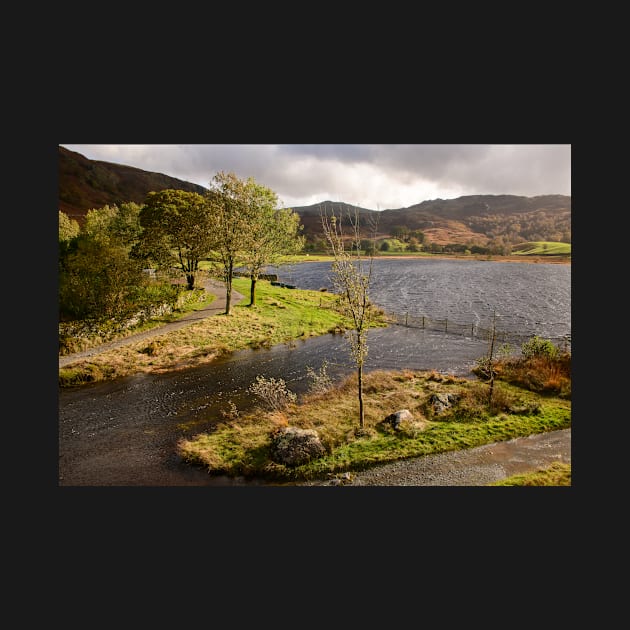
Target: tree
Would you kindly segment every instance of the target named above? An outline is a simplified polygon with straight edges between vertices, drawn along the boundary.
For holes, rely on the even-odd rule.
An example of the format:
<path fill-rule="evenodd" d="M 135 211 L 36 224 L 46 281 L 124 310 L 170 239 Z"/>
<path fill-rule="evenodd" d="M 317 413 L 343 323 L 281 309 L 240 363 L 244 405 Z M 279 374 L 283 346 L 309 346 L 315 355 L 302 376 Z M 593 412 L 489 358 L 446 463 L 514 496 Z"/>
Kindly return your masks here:
<path fill-rule="evenodd" d="M 147 193 L 146 202 L 139 214 L 140 224 L 143 230 L 139 241 L 133 252 L 136 257 L 150 260 L 157 266 L 167 268 L 173 266 L 180 268 L 185 275 L 188 289 L 193 290 L 200 260 L 206 257 L 213 246 L 215 238 L 211 214 L 212 210 L 204 197 L 197 193 L 171 189 Z"/>
<path fill-rule="evenodd" d="M 276 209 L 278 202 L 277 195 L 270 189 L 258 184 L 251 178 L 247 183 L 246 187 L 248 199 L 248 232 L 246 245 L 245 264 L 251 280 L 250 295 L 250 306 L 254 306 L 256 298 L 255 290 L 257 281 L 265 266 L 276 262 L 282 254 L 296 253 L 302 250 L 304 246 L 304 237 L 299 235 L 299 231 L 304 227 L 300 225 L 300 216 L 289 208 Z"/>
<path fill-rule="evenodd" d="M 59 274 L 64 270 L 68 255 L 72 249 L 76 247 L 76 241 L 80 233 L 80 227 L 78 222 L 67 215 L 63 212 L 59 210 L 59 221 L 58 225 L 59 239 Z"/>
<path fill-rule="evenodd" d="M 410 232 L 409 228 L 404 225 L 398 225 L 391 228 L 391 235 L 396 238 L 404 242 L 408 239 Z"/>
<path fill-rule="evenodd" d="M 146 281 L 142 274 L 140 262 L 129 258 L 131 246 L 139 229 L 138 215 L 140 206 L 132 203 L 88 210 L 83 228 L 70 240 L 60 241 L 59 260 L 59 311 L 62 318 L 98 320 L 124 318 L 136 309 L 136 297 Z M 67 235 L 75 232 L 76 228 L 64 220 L 60 215 L 60 240 L 63 232 Z M 118 229 L 122 222 L 128 226 L 128 230 Z"/>
<path fill-rule="evenodd" d="M 251 215 L 249 208 L 249 188 L 254 185 L 252 179 L 245 181 L 241 180 L 233 173 L 226 173 L 221 171 L 216 174 L 210 184 L 210 189 L 206 197 L 207 206 L 210 210 L 210 230 L 213 240 L 210 257 L 221 265 L 226 288 L 226 303 L 225 314 L 229 316 L 231 309 L 232 282 L 234 268 L 246 259 L 245 253 L 247 245 L 251 242 L 249 220 Z"/>
<path fill-rule="evenodd" d="M 361 242 L 361 248 L 366 256 L 374 256 L 376 253 L 376 246 L 374 241 L 369 239 L 363 239 Z"/>
<path fill-rule="evenodd" d="M 80 234 L 80 227 L 77 221 L 71 218 L 63 212 L 59 210 L 59 221 L 58 225 L 59 233 L 59 243 L 69 242 Z"/>
<path fill-rule="evenodd" d="M 111 236 L 110 227 L 118 210 L 116 206 L 106 205 L 100 208 L 87 210 L 85 221 L 82 230 L 82 235 L 87 237 L 94 241 L 106 244 L 110 242 Z"/>
<path fill-rule="evenodd" d="M 99 209 L 92 209 L 88 211 L 82 233 L 100 242 L 118 245 L 130 249 L 139 239 L 142 232 L 142 227 L 140 221 L 140 214 L 142 206 L 133 202 L 129 202 L 111 206 L 106 205 Z"/>
<path fill-rule="evenodd" d="M 497 340 L 496 317 L 496 310 L 493 311 L 492 326 L 489 332 L 488 343 L 489 341 L 488 354 L 476 360 L 477 366 L 476 370 L 479 374 L 486 379 L 489 385 L 488 402 L 488 407 L 492 407 L 493 399 L 494 385 L 497 374 L 497 359 L 495 355 L 495 345 Z M 509 344 L 504 344 L 499 350 L 499 355 L 505 355 L 509 354 L 510 350 Z"/>
<path fill-rule="evenodd" d="M 135 295 L 146 280 L 143 276 L 140 262 L 129 259 L 128 249 L 119 244 L 100 239 L 89 233 L 81 233 L 60 259 L 59 278 L 59 309 L 61 318 L 102 320 L 109 319 L 123 319 L 135 310 Z"/>
<path fill-rule="evenodd" d="M 142 227 L 140 221 L 140 213 L 143 205 L 131 202 L 122 203 L 117 206 L 117 211 L 113 217 L 109 226 L 109 230 L 112 237 L 122 244 L 131 247 L 138 241 L 142 233 Z"/>
<path fill-rule="evenodd" d="M 322 228 L 333 255 L 332 272 L 333 285 L 342 298 L 345 314 L 351 319 L 353 326 L 347 337 L 350 343 L 351 353 L 357 369 L 359 412 L 359 420 L 360 430 L 364 429 L 363 370 L 368 351 L 367 335 L 373 316 L 369 295 L 373 263 L 373 254 L 366 259 L 362 257 L 360 245 L 361 240 L 358 211 L 355 207 L 354 216 L 347 214 L 352 228 L 350 253 L 345 249 L 341 215 L 337 218 L 334 213 L 329 217 L 325 208 L 321 213 Z M 372 225 L 373 239 L 375 241 L 376 225 Z"/>

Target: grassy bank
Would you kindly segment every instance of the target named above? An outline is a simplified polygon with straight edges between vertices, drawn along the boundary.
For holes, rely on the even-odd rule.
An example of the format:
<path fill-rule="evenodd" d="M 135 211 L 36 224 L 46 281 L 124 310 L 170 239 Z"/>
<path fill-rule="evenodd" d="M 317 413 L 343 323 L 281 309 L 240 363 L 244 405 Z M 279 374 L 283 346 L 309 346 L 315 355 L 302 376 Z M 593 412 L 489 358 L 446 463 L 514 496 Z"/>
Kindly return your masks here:
<path fill-rule="evenodd" d="M 515 251 L 509 255 L 483 254 L 445 253 L 386 251 L 377 251 L 374 259 L 417 259 L 421 260 L 442 259 L 452 259 L 472 261 L 516 262 L 523 263 L 548 263 L 571 264 L 571 257 L 570 244 L 566 247 L 551 250 L 534 248 L 529 251 Z M 333 257 L 322 253 L 311 253 L 313 254 L 296 255 L 284 258 L 281 264 L 295 264 L 305 262 L 332 262 Z"/>
<path fill-rule="evenodd" d="M 77 362 L 59 370 L 59 385 L 63 387 L 119 377 L 141 372 L 160 372 L 198 365 L 230 352 L 246 348 L 269 347 L 276 344 L 344 330 L 350 324 L 335 308 L 336 296 L 327 292 L 291 289 L 272 286 L 269 281 L 258 281 L 257 286 L 257 303 L 250 308 L 248 298 L 232 307 L 230 315 L 215 315 L 179 330 L 153 336 L 149 340 L 137 341 Z M 250 281 L 245 278 L 234 278 L 233 289 L 249 297 Z"/>
<path fill-rule="evenodd" d="M 111 333 L 101 329 L 98 335 L 74 337 L 62 337 L 61 332 L 59 341 L 60 349 L 60 356 L 86 351 L 106 343 L 115 342 L 137 333 L 147 332 L 164 325 L 178 321 L 190 313 L 197 312 L 211 305 L 216 299 L 215 295 L 196 289 L 202 294 L 202 300 L 191 299 L 167 314 L 150 319 L 122 331 Z"/>
<path fill-rule="evenodd" d="M 547 468 L 542 468 L 534 472 L 520 475 L 515 475 L 500 481 L 490 484 L 492 486 L 571 486 L 571 464 L 560 462 L 555 462 Z"/>
<path fill-rule="evenodd" d="M 309 393 L 279 410 L 265 411 L 264 407 L 241 416 L 236 409 L 226 410 L 217 421 L 216 431 L 179 442 L 178 451 L 187 462 L 205 467 L 212 474 L 240 475 L 285 480 L 325 479 L 330 474 L 356 470 L 401 459 L 478 446 L 488 443 L 571 427 L 571 402 L 557 392 L 537 393 L 506 382 L 496 382 L 491 405 L 488 405 L 488 386 L 480 381 L 443 375 L 433 372 L 394 371 L 375 371 L 365 376 L 365 429 L 358 431 L 358 408 L 356 376 L 351 376 L 323 391 Z M 273 460 L 272 437 L 279 428 L 287 426 L 315 430 L 325 450 L 325 455 L 296 466 L 288 466 Z M 433 394 L 455 394 L 457 402 L 444 413 L 437 413 L 432 405 Z M 414 418 L 395 429 L 382 421 L 390 414 L 400 409 L 408 409 Z"/>

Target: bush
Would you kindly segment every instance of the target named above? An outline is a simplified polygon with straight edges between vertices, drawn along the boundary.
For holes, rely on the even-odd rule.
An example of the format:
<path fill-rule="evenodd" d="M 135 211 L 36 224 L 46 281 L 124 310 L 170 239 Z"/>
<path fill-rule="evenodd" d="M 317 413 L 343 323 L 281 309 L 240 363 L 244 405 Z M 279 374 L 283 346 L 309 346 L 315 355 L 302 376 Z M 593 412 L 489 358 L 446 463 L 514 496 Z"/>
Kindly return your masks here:
<path fill-rule="evenodd" d="M 255 382 L 250 385 L 248 391 L 260 399 L 266 409 L 270 411 L 278 411 L 283 409 L 290 403 L 295 402 L 297 398 L 296 394 L 287 389 L 284 379 L 265 378 L 263 375 L 258 375 Z"/>
<path fill-rule="evenodd" d="M 559 349 L 549 340 L 541 338 L 535 335 L 526 342 L 522 344 L 521 351 L 524 358 L 529 358 L 542 357 L 551 359 L 556 358 Z"/>
<path fill-rule="evenodd" d="M 323 393 L 329 390 L 332 385 L 332 380 L 327 371 L 328 363 L 325 359 L 317 372 L 309 366 L 306 367 L 307 375 L 311 382 L 309 389 L 309 393 Z"/>

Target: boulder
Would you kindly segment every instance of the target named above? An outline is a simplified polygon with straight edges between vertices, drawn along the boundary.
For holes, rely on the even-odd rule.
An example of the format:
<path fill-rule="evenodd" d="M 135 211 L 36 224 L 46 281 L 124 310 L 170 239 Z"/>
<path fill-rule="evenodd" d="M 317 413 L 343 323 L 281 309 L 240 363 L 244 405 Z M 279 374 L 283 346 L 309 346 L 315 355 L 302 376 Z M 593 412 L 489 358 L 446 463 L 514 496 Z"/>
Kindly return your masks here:
<path fill-rule="evenodd" d="M 288 466 L 295 466 L 307 463 L 309 461 L 325 454 L 325 450 L 316 431 L 312 429 L 302 429 L 295 427 L 282 427 L 274 431 L 272 435 L 271 453 L 272 459 L 278 463 Z"/>
<path fill-rule="evenodd" d="M 435 393 L 430 396 L 429 402 L 435 415 L 438 415 L 444 412 L 454 405 L 459 399 L 458 394 L 448 393 Z"/>
<path fill-rule="evenodd" d="M 406 421 L 410 422 L 413 421 L 413 416 L 408 409 L 403 409 L 395 412 L 387 416 L 383 421 L 383 423 L 391 425 L 395 430 L 399 429 L 402 422 Z"/>

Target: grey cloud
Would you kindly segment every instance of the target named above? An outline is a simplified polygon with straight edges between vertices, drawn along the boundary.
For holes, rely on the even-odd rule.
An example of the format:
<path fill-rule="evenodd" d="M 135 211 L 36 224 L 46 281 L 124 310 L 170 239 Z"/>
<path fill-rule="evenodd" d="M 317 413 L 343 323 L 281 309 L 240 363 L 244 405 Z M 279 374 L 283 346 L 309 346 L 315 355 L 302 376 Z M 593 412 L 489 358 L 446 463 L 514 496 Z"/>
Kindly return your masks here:
<path fill-rule="evenodd" d="M 570 194 L 570 145 L 404 144 L 294 144 L 290 145 L 242 144 L 210 145 L 195 144 L 191 145 L 63 145 L 90 158 L 116 162 L 170 175 L 208 187 L 214 174 L 219 171 L 232 171 L 240 177 L 251 177 L 274 190 L 281 200 L 330 199 L 364 203 L 365 207 L 401 207 L 439 196 L 446 198 L 454 194 L 521 194 L 530 196 L 551 193 Z"/>

